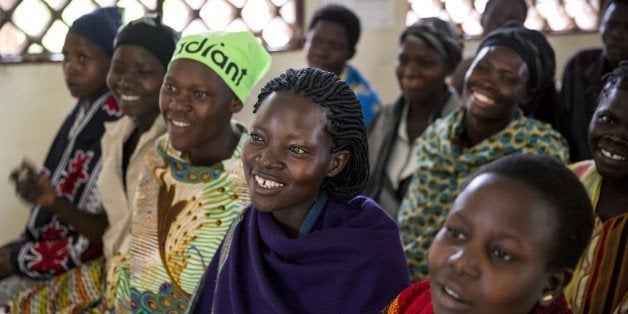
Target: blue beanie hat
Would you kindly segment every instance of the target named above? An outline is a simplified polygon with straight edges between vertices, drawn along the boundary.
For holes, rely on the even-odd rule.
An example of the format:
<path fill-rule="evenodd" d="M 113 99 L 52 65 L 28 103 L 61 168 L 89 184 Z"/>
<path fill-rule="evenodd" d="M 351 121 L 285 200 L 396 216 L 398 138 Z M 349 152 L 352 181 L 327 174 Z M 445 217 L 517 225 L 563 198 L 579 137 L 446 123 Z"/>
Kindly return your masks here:
<path fill-rule="evenodd" d="M 85 37 L 92 41 L 102 48 L 107 54 L 112 55 L 113 53 L 113 44 L 114 38 L 118 29 L 122 24 L 122 9 L 117 7 L 98 8 L 91 13 L 82 16 L 75 20 L 69 29 L 68 34 L 72 33 L 80 35 Z"/>

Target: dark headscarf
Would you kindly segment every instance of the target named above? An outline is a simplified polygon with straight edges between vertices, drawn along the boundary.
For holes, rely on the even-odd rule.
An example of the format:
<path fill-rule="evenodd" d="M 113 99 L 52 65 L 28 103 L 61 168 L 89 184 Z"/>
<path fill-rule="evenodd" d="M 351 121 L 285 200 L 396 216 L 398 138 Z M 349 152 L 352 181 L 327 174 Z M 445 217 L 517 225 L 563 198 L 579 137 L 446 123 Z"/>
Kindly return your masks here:
<path fill-rule="evenodd" d="M 308 28 L 310 30 L 314 28 L 317 22 L 322 20 L 334 22 L 342 25 L 346 30 L 349 43 L 352 49 L 354 49 L 359 39 L 361 28 L 359 19 L 356 14 L 349 9 L 343 6 L 335 4 L 329 4 L 318 9 L 314 14 Z"/>
<path fill-rule="evenodd" d="M 491 32 L 484 37 L 478 48 L 478 52 L 485 47 L 492 46 L 504 46 L 509 48 L 516 52 L 524 61 L 527 65 L 530 73 L 530 79 L 529 86 L 533 87 L 536 92 L 541 91 L 553 80 L 556 66 L 555 55 L 554 50 L 541 32 L 518 25 L 508 24 Z"/>
<path fill-rule="evenodd" d="M 99 8 L 91 13 L 82 16 L 75 20 L 70 27 L 68 33 L 78 34 L 87 38 L 102 48 L 107 54 L 112 55 L 113 53 L 113 44 L 114 38 L 118 29 L 122 23 L 122 15 L 123 9 L 114 6 L 114 7 Z"/>
<path fill-rule="evenodd" d="M 455 64 L 459 63 L 461 60 L 463 47 L 463 43 L 461 39 L 458 35 L 455 29 L 451 24 L 435 17 L 421 19 L 404 30 L 399 38 L 401 44 L 406 41 L 408 36 L 416 36 L 424 40 L 431 48 L 435 50 L 449 62 Z"/>
<path fill-rule="evenodd" d="M 164 67 L 166 69 L 171 59 L 177 42 L 180 36 L 175 30 L 166 25 L 162 24 L 159 17 L 151 16 L 146 16 L 129 23 L 120 29 L 114 41 L 114 49 L 126 44 L 139 46 L 145 49 L 156 57 Z"/>

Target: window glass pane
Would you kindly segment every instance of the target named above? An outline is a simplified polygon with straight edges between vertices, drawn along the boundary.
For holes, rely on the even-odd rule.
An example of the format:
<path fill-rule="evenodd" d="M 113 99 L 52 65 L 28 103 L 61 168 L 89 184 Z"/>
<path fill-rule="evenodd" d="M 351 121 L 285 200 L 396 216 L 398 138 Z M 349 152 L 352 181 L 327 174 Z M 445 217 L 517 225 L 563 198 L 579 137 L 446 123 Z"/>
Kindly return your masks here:
<path fill-rule="evenodd" d="M 16 55 L 20 53 L 25 48 L 26 44 L 26 35 L 22 31 L 17 28 L 10 22 L 8 22 L 0 28 L 0 55 L 5 56 L 12 55 Z"/>
<path fill-rule="evenodd" d="M 209 29 L 218 30 L 223 30 L 233 19 L 234 12 L 233 7 L 223 0 L 209 0 L 205 6 L 200 10 L 200 15 L 203 20 Z"/>
<path fill-rule="evenodd" d="M 47 7 L 40 0 L 23 0 L 14 12 L 13 19 L 15 25 L 27 34 L 31 36 L 38 36 L 43 35 L 50 20 L 51 15 Z"/>
<path fill-rule="evenodd" d="M 525 23 L 525 27 L 550 32 L 559 32 L 585 30 L 595 30 L 598 26 L 599 6 L 600 0 L 526 0 L 529 9 Z M 467 37 L 474 37 L 482 34 L 482 28 L 480 24 L 481 15 L 484 11 L 488 0 L 407 0 L 409 8 L 406 18 L 406 25 L 410 25 L 420 18 L 429 17 L 438 17 L 458 25 Z"/>
<path fill-rule="evenodd" d="M 245 5 L 242 10 L 242 17 L 250 29 L 254 32 L 260 32 L 270 21 L 272 19 L 270 7 L 268 5 L 265 0 L 249 0 Z"/>
<path fill-rule="evenodd" d="M 26 60 L 35 60 L 43 56 L 49 60 L 58 60 L 69 25 L 79 17 L 99 7 L 111 6 L 115 4 L 125 9 L 124 22 L 134 20 L 150 12 L 161 11 L 163 22 L 184 34 L 197 33 L 210 29 L 232 31 L 251 30 L 269 50 L 275 51 L 295 48 L 301 40 L 294 37 L 302 33 L 295 30 L 302 28 L 303 21 L 297 21 L 297 16 L 303 16 L 303 12 L 297 15 L 296 10 L 303 10 L 303 4 L 297 4 L 295 0 L 0 0 L 0 56 L 3 62 L 19 62 L 21 56 Z M 28 54 L 39 54 L 36 58 L 29 57 Z"/>

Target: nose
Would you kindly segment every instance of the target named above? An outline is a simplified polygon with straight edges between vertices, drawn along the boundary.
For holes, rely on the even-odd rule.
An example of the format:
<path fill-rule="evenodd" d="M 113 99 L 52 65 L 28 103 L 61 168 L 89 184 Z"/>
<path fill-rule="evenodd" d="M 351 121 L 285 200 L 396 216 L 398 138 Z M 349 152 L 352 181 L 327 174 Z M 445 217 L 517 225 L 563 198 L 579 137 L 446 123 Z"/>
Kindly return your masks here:
<path fill-rule="evenodd" d="M 607 139 L 618 144 L 621 144 L 628 145 L 628 137 L 625 135 L 628 134 L 628 127 L 626 127 L 620 132 L 615 133 L 607 135 L 606 136 Z"/>
<path fill-rule="evenodd" d="M 479 260 L 472 254 L 470 248 L 459 248 L 455 253 L 450 256 L 448 262 L 450 266 L 457 274 L 471 278 L 478 278 L 480 274 Z"/>
<path fill-rule="evenodd" d="M 132 71 L 128 71 L 119 76 L 119 85 L 123 87 L 129 87 L 133 85 L 133 83 L 137 81 L 137 79 L 138 75 Z"/>
<path fill-rule="evenodd" d="M 68 75 L 74 75 L 78 74 L 79 71 L 75 61 L 74 60 L 70 58 L 66 58 L 63 62 L 63 69 L 67 76 Z"/>
<path fill-rule="evenodd" d="M 169 104 L 168 108 L 173 111 L 185 111 L 183 112 L 191 111 L 192 106 L 191 105 L 191 100 L 189 95 L 187 95 L 180 93 L 180 94 L 173 96 L 170 101 Z"/>
<path fill-rule="evenodd" d="M 278 170 L 283 168 L 283 164 L 277 157 L 277 153 L 273 152 L 272 148 L 267 148 L 260 152 L 258 156 L 258 160 L 257 160 L 260 166 L 264 169 L 271 169 Z"/>

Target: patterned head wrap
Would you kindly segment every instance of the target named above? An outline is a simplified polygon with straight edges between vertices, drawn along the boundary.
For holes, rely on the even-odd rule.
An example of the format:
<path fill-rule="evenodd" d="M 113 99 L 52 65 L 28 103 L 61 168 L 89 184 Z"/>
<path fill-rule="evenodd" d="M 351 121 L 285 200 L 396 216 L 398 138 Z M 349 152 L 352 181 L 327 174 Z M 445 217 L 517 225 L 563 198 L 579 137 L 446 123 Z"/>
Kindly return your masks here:
<path fill-rule="evenodd" d="M 134 45 L 139 46 L 145 49 L 157 58 L 160 62 L 166 68 L 172 56 L 179 37 L 178 33 L 173 29 L 161 23 L 160 19 L 155 16 L 146 16 L 131 22 L 124 26 L 119 30 L 114 42 L 114 49 L 122 45 Z"/>
<path fill-rule="evenodd" d="M 519 25 L 508 24 L 491 32 L 484 37 L 478 48 L 478 52 L 485 47 L 492 46 L 504 46 L 513 50 L 522 58 L 529 68 L 530 76 L 529 86 L 533 87 L 535 91 L 540 91 L 552 81 L 555 73 L 556 63 L 554 50 L 541 32 L 529 29 Z"/>
<path fill-rule="evenodd" d="M 179 40 L 170 64 L 177 59 L 189 59 L 197 61 L 205 65 L 219 75 L 239 99 L 244 103 L 252 88 L 257 84 L 270 68 L 271 56 L 250 31 L 236 32 L 211 31 L 195 35 L 186 36 Z"/>
<path fill-rule="evenodd" d="M 107 54 L 112 55 L 113 53 L 113 43 L 116 32 L 122 23 L 122 9 L 117 7 L 98 8 L 91 13 L 82 16 L 75 20 L 70 27 L 68 33 L 78 34 L 87 38 L 102 48 Z"/>
<path fill-rule="evenodd" d="M 453 26 L 447 22 L 435 17 L 421 19 L 412 25 L 406 28 L 402 33 L 400 37 L 400 43 L 405 42 L 409 36 L 416 36 L 423 40 L 432 48 L 445 58 L 449 62 L 456 64 L 460 62 L 462 57 L 463 43 L 460 37 Z"/>

